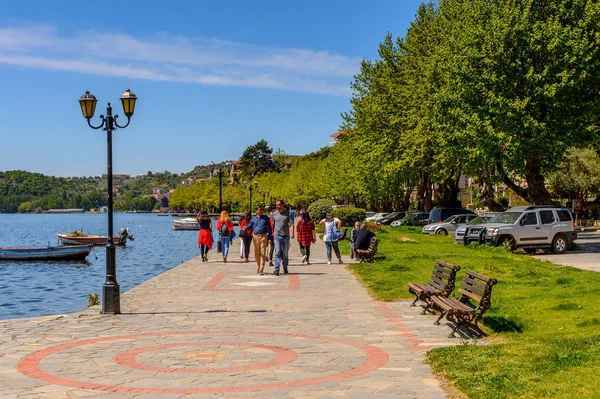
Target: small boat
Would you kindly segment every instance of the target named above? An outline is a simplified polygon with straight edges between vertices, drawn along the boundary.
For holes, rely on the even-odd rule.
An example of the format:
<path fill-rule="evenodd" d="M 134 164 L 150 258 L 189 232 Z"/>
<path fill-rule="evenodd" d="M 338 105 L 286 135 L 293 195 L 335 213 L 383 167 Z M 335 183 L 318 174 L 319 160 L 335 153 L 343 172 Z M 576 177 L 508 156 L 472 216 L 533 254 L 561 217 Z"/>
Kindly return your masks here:
<path fill-rule="evenodd" d="M 67 234 L 63 233 L 57 233 L 57 237 L 62 245 L 106 245 L 109 236 L 91 235 L 87 235 L 80 231 L 76 231 L 74 230 Z M 112 237 L 114 244 L 123 247 L 128 239 L 133 241 L 134 237 L 128 234 L 128 228 L 121 228 L 118 234 Z"/>
<path fill-rule="evenodd" d="M 0 260 L 81 260 L 85 259 L 92 249 L 92 245 L 76 245 L 74 246 L 60 246 L 37 248 L 0 248 Z"/>
<path fill-rule="evenodd" d="M 172 226 L 173 230 L 200 230 L 200 226 L 198 222 L 197 222 L 195 218 L 185 218 L 181 219 L 178 219 L 172 220 Z"/>

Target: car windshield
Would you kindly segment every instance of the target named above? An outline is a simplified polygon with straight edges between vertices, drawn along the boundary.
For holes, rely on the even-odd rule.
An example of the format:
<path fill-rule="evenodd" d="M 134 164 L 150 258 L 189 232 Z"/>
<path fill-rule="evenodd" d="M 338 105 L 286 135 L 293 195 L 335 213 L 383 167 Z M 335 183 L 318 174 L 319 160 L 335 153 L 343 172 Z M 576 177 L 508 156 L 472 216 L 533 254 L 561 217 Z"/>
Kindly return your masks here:
<path fill-rule="evenodd" d="M 489 219 L 489 217 L 477 217 L 468 222 L 469 225 L 474 225 L 486 223 Z"/>
<path fill-rule="evenodd" d="M 491 218 L 488 222 L 489 223 L 499 223 L 514 224 L 520 216 L 521 216 L 522 212 L 504 212 L 502 213 L 497 215 Z"/>
<path fill-rule="evenodd" d="M 452 216 L 443 221 L 442 223 L 450 223 L 459 216 L 455 215 L 453 216 Z"/>

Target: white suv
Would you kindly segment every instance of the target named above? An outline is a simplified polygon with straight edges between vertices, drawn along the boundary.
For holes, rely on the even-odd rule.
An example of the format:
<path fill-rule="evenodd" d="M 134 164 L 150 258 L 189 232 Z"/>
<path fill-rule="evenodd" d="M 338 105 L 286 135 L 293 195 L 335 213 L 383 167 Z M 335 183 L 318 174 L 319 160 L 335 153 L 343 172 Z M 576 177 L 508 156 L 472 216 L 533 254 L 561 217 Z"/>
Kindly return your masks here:
<path fill-rule="evenodd" d="M 550 206 L 519 206 L 495 216 L 484 225 L 478 227 L 484 227 L 480 232 L 481 241 L 496 246 L 501 245 L 512 251 L 518 248 L 522 248 L 528 253 L 535 253 L 536 249 L 550 249 L 557 254 L 565 253 L 577 237 L 573 218 L 569 210 L 565 208 Z M 474 229 L 475 225 L 468 230 Z"/>

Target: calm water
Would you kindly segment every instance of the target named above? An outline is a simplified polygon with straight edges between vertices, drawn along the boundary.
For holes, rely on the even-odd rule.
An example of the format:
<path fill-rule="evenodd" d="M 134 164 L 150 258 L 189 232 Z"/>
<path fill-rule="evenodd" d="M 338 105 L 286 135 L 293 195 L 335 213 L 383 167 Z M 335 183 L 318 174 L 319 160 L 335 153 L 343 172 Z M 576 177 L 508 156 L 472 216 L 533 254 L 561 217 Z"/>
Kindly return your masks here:
<path fill-rule="evenodd" d="M 87 294 L 102 293 L 102 286 L 105 281 L 105 246 L 96 246 L 85 261 L 0 261 L 0 319 L 18 318 L 67 313 L 85 309 L 88 304 Z M 114 230 L 116 234 L 121 227 L 128 227 L 136 241 L 128 241 L 126 247 L 116 247 L 117 279 L 121 288 L 121 293 L 198 255 L 197 231 L 174 231 L 171 227 L 171 217 L 159 217 L 154 214 L 114 214 Z M 30 215 L 0 215 L 0 247 L 41 247 L 58 244 L 56 233 L 83 229 L 84 233 L 105 235 L 107 231 L 107 214 Z"/>

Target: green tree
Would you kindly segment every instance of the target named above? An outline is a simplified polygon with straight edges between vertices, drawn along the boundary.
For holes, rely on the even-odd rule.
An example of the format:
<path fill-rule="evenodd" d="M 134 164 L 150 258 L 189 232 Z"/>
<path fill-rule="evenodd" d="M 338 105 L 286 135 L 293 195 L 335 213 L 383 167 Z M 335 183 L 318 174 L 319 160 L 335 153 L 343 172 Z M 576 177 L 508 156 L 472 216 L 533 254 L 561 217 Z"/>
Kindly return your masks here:
<path fill-rule="evenodd" d="M 581 199 L 586 202 L 589 197 L 595 197 L 600 195 L 600 158 L 595 150 L 590 148 L 586 149 L 582 149 L 570 148 L 565 155 L 565 159 L 560 165 L 559 169 L 550 175 L 548 180 L 554 193 L 558 196 L 573 199 Z"/>
<path fill-rule="evenodd" d="M 244 177 L 251 178 L 261 173 L 269 172 L 275 170 L 275 163 L 272 156 L 273 152 L 272 148 L 269 147 L 267 142 L 264 139 L 259 141 L 254 145 L 247 147 L 240 158 L 240 169 L 241 173 Z"/>

